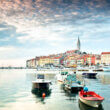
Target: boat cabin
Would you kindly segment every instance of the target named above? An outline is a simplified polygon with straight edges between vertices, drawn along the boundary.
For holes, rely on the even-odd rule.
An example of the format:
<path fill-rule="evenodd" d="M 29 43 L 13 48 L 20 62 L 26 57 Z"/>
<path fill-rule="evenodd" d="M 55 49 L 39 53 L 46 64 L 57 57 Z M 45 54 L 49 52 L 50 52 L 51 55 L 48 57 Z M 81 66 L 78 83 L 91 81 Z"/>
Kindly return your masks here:
<path fill-rule="evenodd" d="M 34 81 L 32 81 L 33 85 L 33 87 L 31 88 L 38 89 L 49 89 L 49 85 L 51 82 L 52 81 L 45 80 L 44 74 L 38 74 L 37 77 L 38 78 Z"/>
<path fill-rule="evenodd" d="M 33 81 L 32 80 L 33 86 L 33 88 L 38 89 L 49 89 L 49 84 L 52 82 L 48 81 L 47 81 L 43 79 L 44 80 L 40 79 L 39 80 Z"/>

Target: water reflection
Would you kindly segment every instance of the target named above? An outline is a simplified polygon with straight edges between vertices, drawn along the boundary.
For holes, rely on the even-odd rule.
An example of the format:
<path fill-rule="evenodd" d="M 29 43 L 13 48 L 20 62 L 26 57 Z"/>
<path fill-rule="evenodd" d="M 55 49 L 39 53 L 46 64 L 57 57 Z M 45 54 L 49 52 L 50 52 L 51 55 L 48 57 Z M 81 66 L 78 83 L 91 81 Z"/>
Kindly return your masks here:
<path fill-rule="evenodd" d="M 101 81 L 101 83 L 106 84 L 110 84 L 110 74 L 100 74 L 99 77 Z"/>
<path fill-rule="evenodd" d="M 34 94 L 36 98 L 36 103 L 43 102 L 41 103 L 45 104 L 45 98 L 49 97 L 51 93 L 51 89 L 45 90 L 40 90 L 40 91 L 37 89 L 32 89 L 31 93 L 32 91 L 32 94 Z M 42 97 L 42 95 L 44 92 L 46 97 Z"/>
<path fill-rule="evenodd" d="M 104 110 L 102 104 L 97 108 L 91 107 L 83 103 L 79 100 L 79 102 L 78 100 L 80 110 Z"/>
<path fill-rule="evenodd" d="M 83 78 L 92 79 L 97 79 L 97 77 L 85 77 Z"/>
<path fill-rule="evenodd" d="M 37 96 L 35 97 L 42 97 L 42 94 L 45 93 L 47 98 L 49 95 L 50 97 L 51 91 L 51 89 L 44 89 L 46 90 L 43 89 L 39 90 L 35 88 L 34 89 L 33 88 L 31 92 L 35 95 Z"/>
<path fill-rule="evenodd" d="M 65 93 L 65 95 L 68 99 L 65 100 L 69 100 L 76 101 L 77 100 L 78 92 L 79 91 L 75 92 L 77 91 L 73 92 L 70 92 L 72 91 L 66 90 L 64 89 L 64 85 L 62 83 L 60 86 L 61 91 L 62 90 L 64 91 L 61 93 Z"/>
<path fill-rule="evenodd" d="M 65 95 L 65 96 L 69 98 L 66 100 L 71 100 L 76 101 L 77 99 L 77 95 L 79 94 L 75 93 L 66 92 Z"/>
<path fill-rule="evenodd" d="M 97 79 L 92 79 L 84 78 L 85 80 L 86 86 L 90 89 L 88 90 L 94 91 L 104 97 L 105 99 L 101 106 L 98 108 L 93 108 L 86 105 L 82 103 L 78 102 L 78 93 L 71 93 L 68 91 L 64 91 L 62 88 L 61 83 L 58 83 L 56 79 L 55 78 L 55 74 L 45 74 L 45 78 L 52 81 L 51 89 L 50 91 L 46 93 L 46 97 L 44 100 L 41 96 L 36 90 L 31 92 L 32 88 L 32 81 L 35 80 L 36 80 L 36 72 L 32 70 L 32 72 L 29 70 L 5 70 L 1 71 L 0 69 L 0 110 L 23 110 L 21 109 L 28 110 L 37 110 L 35 109 L 44 110 L 86 110 L 109 110 L 110 106 L 110 98 L 109 100 L 110 94 L 110 74 L 102 72 L 103 73 L 98 73 Z M 77 73 L 77 78 L 81 80 L 79 81 L 83 81 L 82 75 Z"/>

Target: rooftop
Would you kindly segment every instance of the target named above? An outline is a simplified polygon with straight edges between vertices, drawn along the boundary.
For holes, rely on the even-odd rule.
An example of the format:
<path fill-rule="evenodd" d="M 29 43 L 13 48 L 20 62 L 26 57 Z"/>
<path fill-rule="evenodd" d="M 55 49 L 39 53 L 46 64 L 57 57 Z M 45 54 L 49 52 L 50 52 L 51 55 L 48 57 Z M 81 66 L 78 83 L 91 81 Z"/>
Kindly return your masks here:
<path fill-rule="evenodd" d="M 103 52 L 100 54 L 110 54 L 110 52 Z"/>

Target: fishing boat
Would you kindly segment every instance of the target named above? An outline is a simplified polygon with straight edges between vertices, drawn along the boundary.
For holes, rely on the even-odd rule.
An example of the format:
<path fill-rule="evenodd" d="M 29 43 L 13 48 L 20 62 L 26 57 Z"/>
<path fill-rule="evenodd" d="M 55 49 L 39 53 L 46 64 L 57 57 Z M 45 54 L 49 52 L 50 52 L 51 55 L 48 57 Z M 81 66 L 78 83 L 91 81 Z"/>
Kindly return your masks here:
<path fill-rule="evenodd" d="M 67 79 L 66 77 L 63 83 L 65 91 L 66 90 L 70 90 L 72 92 L 77 92 L 81 90 L 82 90 L 84 85 L 82 84 L 81 83 L 78 79 L 77 81 L 76 74 L 71 74 L 67 75 Z"/>
<path fill-rule="evenodd" d="M 33 93 L 39 96 L 43 96 L 41 95 L 44 93 L 47 95 L 49 95 L 51 91 L 50 86 L 49 86 L 51 83 L 51 81 L 47 80 L 44 79 L 44 75 L 38 75 L 37 79 L 34 81 L 32 81 L 32 93 Z"/>
<path fill-rule="evenodd" d="M 100 104 L 101 104 L 104 99 L 104 98 L 92 91 L 88 91 L 86 92 L 83 90 L 82 89 L 79 93 L 79 97 L 80 101 L 92 107 L 94 107 L 98 108 Z"/>

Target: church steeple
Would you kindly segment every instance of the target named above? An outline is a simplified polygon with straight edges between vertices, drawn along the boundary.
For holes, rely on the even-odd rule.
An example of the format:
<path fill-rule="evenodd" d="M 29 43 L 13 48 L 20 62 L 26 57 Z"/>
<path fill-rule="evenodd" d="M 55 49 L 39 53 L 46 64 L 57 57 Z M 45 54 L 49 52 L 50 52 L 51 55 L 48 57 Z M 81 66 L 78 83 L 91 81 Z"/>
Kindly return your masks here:
<path fill-rule="evenodd" d="M 81 45 L 79 37 L 78 38 L 77 44 L 77 48 L 80 52 L 80 47 Z"/>

